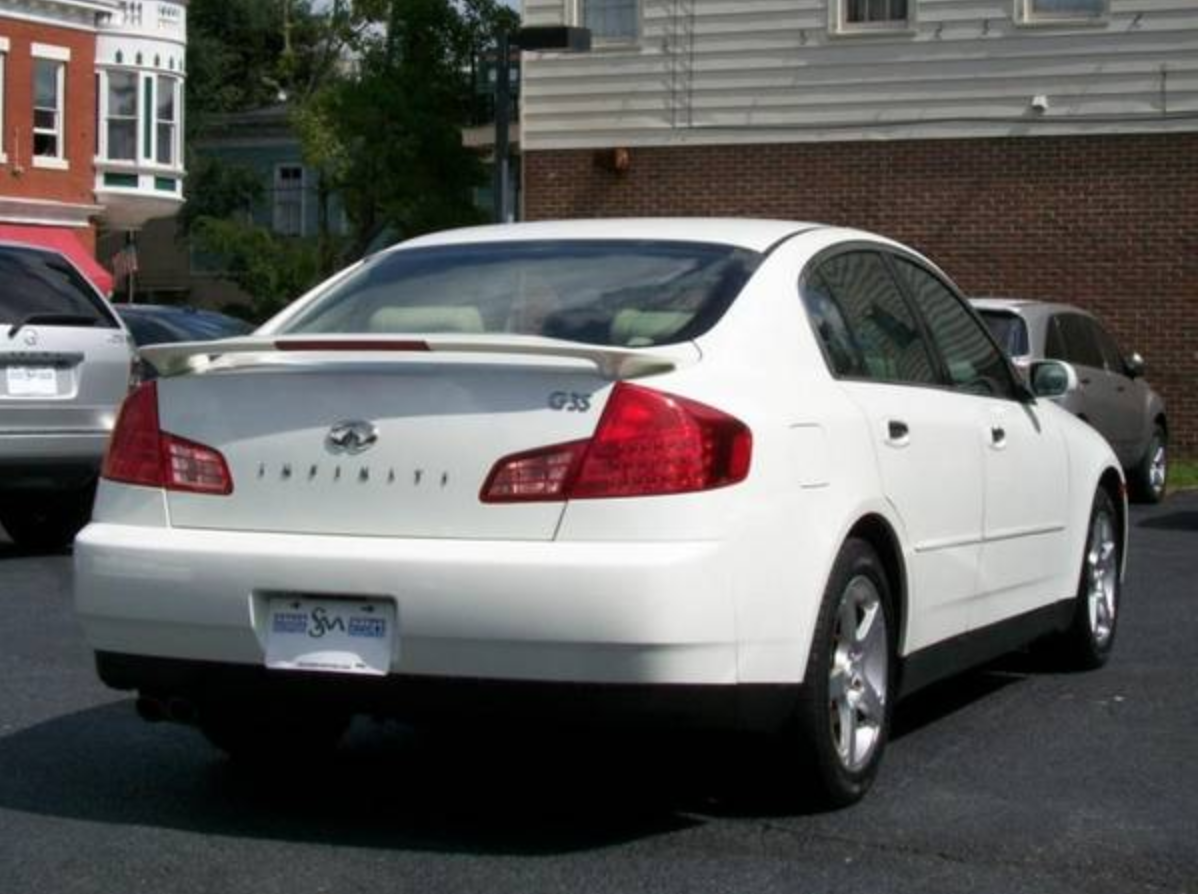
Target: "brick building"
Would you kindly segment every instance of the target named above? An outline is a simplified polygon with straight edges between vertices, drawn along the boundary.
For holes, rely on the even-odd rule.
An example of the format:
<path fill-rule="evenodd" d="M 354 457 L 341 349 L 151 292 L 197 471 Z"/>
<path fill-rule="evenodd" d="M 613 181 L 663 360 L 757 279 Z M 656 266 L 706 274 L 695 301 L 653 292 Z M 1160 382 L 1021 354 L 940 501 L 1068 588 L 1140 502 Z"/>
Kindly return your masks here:
<path fill-rule="evenodd" d="M 524 63 L 522 123 L 526 219 L 603 215 L 747 215 L 820 221 L 869 228 L 910 243 L 939 262 L 968 293 L 1065 300 L 1097 312 L 1128 350 L 1146 355 L 1149 379 L 1165 395 L 1176 445 L 1190 452 L 1196 448 L 1197 320 L 1196 6 L 1184 0 L 902 0 L 782 0 L 749 4 L 715 0 L 526 0 L 527 24 L 579 23 L 593 28 L 594 48 L 589 54 L 528 54 Z"/>
<path fill-rule="evenodd" d="M 136 231 L 148 220 L 175 214 L 182 202 L 184 172 L 183 159 L 182 110 L 186 39 L 186 3 L 179 0 L 0 0 L 0 238 L 48 245 L 68 253 L 104 292 L 112 290 L 112 275 L 95 262 L 97 234 L 100 229 Z"/>

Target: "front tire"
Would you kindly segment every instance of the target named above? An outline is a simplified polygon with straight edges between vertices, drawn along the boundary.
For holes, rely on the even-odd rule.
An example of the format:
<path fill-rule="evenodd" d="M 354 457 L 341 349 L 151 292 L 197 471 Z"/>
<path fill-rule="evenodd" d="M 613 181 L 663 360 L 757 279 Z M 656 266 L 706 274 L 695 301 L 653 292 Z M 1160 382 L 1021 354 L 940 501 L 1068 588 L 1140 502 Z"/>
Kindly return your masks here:
<path fill-rule="evenodd" d="M 1119 517 L 1112 499 L 1103 488 L 1098 487 L 1092 509 L 1071 625 L 1061 637 L 1064 656 L 1069 666 L 1082 671 L 1102 667 L 1110 657 L 1116 633 L 1121 585 L 1120 575 L 1121 553 Z"/>
<path fill-rule="evenodd" d="M 874 549 L 867 542 L 852 538 L 842 547 L 829 580 L 813 636 L 804 684 L 787 737 L 797 758 L 797 794 L 825 807 L 843 807 L 859 801 L 872 785 L 883 756 L 890 723 L 895 675 L 895 628 L 892 595 L 884 568 Z"/>
<path fill-rule="evenodd" d="M 1161 426 L 1156 425 L 1144 456 L 1136 469 L 1132 470 L 1131 479 L 1134 495 L 1139 502 L 1154 504 L 1159 503 L 1165 497 L 1168 467 L 1167 437 Z"/>

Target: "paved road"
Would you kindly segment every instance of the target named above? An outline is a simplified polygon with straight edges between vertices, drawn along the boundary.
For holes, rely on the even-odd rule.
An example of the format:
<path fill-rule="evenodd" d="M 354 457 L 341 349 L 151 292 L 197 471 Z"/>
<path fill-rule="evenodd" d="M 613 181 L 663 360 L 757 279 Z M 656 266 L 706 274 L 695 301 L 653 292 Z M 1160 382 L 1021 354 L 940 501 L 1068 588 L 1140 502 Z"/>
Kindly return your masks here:
<path fill-rule="evenodd" d="M 1116 656 L 1107 670 L 1087 675 L 1057 675 L 1020 656 L 929 692 L 899 707 L 897 733 L 877 786 L 864 805 L 832 814 L 775 815 L 731 795 L 729 767 L 745 759 L 733 744 L 712 741 L 514 739 L 482 729 L 463 748 L 432 744 L 399 727 L 356 726 L 336 765 L 269 782 L 240 773 L 188 729 L 141 724 L 129 700 L 98 685 L 69 606 L 70 557 L 27 557 L 0 543 L 0 892 L 255 892 L 453 892 L 613 891 L 994 892 L 1180 892 L 1197 890 L 1197 517 L 1195 496 L 1182 496 L 1135 517 L 1132 562 Z"/>

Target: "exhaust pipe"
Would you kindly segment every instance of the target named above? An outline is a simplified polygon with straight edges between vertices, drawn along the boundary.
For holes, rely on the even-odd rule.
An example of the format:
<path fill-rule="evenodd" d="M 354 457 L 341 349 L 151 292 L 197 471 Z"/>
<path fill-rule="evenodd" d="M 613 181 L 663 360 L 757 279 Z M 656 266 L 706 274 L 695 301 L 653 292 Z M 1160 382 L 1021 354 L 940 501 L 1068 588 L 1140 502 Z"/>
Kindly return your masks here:
<path fill-rule="evenodd" d="M 168 700 L 166 707 L 166 714 L 168 719 L 174 722 L 186 725 L 193 725 L 197 722 L 198 712 L 194 703 L 187 699 L 179 697 L 174 697 Z"/>
<path fill-rule="evenodd" d="M 165 706 L 161 700 L 150 696 L 142 695 L 136 699 L 135 706 L 138 716 L 143 720 L 150 723 L 156 723 L 164 721 L 167 715 Z"/>

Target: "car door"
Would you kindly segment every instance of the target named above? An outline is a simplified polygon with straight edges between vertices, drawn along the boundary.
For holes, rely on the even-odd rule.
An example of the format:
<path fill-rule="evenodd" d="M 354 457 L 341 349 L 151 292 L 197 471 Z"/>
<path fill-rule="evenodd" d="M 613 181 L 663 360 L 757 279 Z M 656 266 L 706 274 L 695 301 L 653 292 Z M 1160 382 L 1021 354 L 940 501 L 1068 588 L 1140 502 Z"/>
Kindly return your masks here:
<path fill-rule="evenodd" d="M 1079 391 L 1075 401 L 1075 411 L 1115 446 L 1119 439 L 1120 421 L 1120 404 L 1104 362 L 1103 356 L 1091 319 L 1079 313 L 1063 313 L 1055 315 L 1052 325 L 1057 325 L 1064 357 L 1051 359 L 1063 359 L 1075 366 L 1079 380 Z"/>
<path fill-rule="evenodd" d="M 839 249 L 819 256 L 806 270 L 801 284 L 804 303 L 834 376 L 867 419 L 885 495 L 901 522 L 909 556 L 910 598 L 905 646 L 909 652 L 966 631 L 980 558 L 983 514 L 983 453 L 976 421 L 969 412 L 975 398 L 947 389 L 922 329 L 881 256 L 873 247 Z"/>
<path fill-rule="evenodd" d="M 971 405 L 963 409 L 983 453 L 984 492 L 982 546 L 969 627 L 979 628 L 1025 612 L 1066 595 L 1050 591 L 1051 581 L 1063 575 L 1068 497 L 1067 450 L 1054 411 L 1030 398 L 1019 385 L 1012 368 L 982 323 L 947 282 L 915 258 L 892 254 L 891 265 L 923 318 L 952 387 Z"/>
<path fill-rule="evenodd" d="M 1138 383 L 1129 376 L 1123 355 L 1113 337 L 1093 318 L 1085 318 L 1099 347 L 1105 367 L 1104 380 L 1109 399 L 1113 430 L 1113 436 L 1109 439 L 1124 466 L 1134 466 L 1141 456 L 1142 450 L 1141 440 L 1146 427 L 1144 416 L 1146 403 Z"/>

